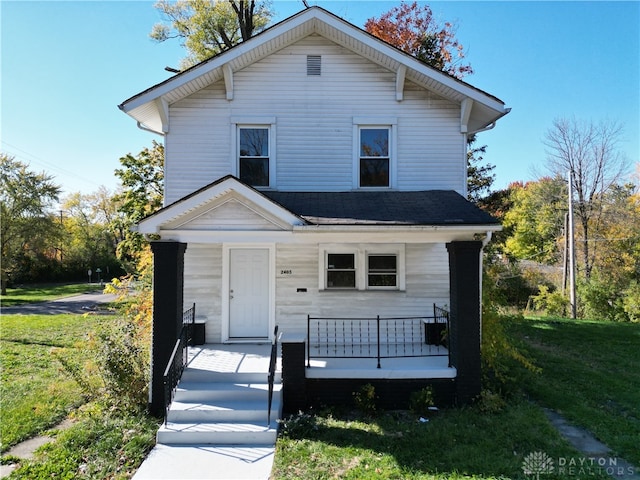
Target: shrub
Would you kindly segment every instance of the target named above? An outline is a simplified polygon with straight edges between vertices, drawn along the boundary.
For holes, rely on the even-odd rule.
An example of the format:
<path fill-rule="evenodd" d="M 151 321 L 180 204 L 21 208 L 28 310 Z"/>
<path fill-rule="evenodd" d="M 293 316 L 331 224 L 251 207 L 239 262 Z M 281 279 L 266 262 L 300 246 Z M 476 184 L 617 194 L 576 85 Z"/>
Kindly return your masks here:
<path fill-rule="evenodd" d="M 426 387 L 422 389 L 414 392 L 410 395 L 409 408 L 413 413 L 424 417 L 429 415 L 433 410 L 434 404 L 433 389 L 430 387 Z"/>
<path fill-rule="evenodd" d="M 318 430 L 317 418 L 313 414 L 300 411 L 298 414 L 292 415 L 284 419 L 278 421 L 281 426 L 280 434 L 286 438 L 297 439 L 302 439 L 307 437 L 310 432 Z"/>
<path fill-rule="evenodd" d="M 491 414 L 495 414 L 499 413 L 504 410 L 507 405 L 506 401 L 498 394 L 491 391 L 487 389 L 483 389 L 477 399 L 475 405 L 478 410 L 482 413 Z"/>
<path fill-rule="evenodd" d="M 629 317 L 625 310 L 624 303 L 624 293 L 620 287 L 608 279 L 604 279 L 597 273 L 593 273 L 590 278 L 588 283 L 579 283 L 578 297 L 581 301 L 581 316 L 585 318 L 613 321 L 628 321 Z"/>
<path fill-rule="evenodd" d="M 518 363 L 534 373 L 540 372 L 539 368 L 528 358 L 519 351 L 513 344 L 506 332 L 503 323 L 507 317 L 501 317 L 494 308 L 486 305 L 483 307 L 481 356 L 483 380 L 484 384 L 495 391 L 501 391 L 512 378 L 510 372 L 513 362 Z"/>
<path fill-rule="evenodd" d="M 376 401 L 377 397 L 375 393 L 375 388 L 370 384 L 364 384 L 358 391 L 353 393 L 354 401 L 357 409 L 363 413 L 367 415 L 374 415 L 376 412 Z"/>
<path fill-rule="evenodd" d="M 148 249 L 140 255 L 138 280 L 134 282 L 133 277 L 129 276 L 121 280 L 115 279 L 104 290 L 108 293 L 119 293 L 122 315 L 104 323 L 90 340 L 89 347 L 91 360 L 83 365 L 64 360 L 60 355 L 56 356 L 66 371 L 80 386 L 86 399 L 97 401 L 111 408 L 124 410 L 141 410 L 147 408 L 150 365 L 149 359 L 152 316 L 152 294 L 151 283 L 153 263 L 151 253 Z"/>
<path fill-rule="evenodd" d="M 534 308 L 538 311 L 544 312 L 546 315 L 560 317 L 564 316 L 569 305 L 569 302 L 565 295 L 558 291 L 550 291 L 550 288 L 546 285 L 539 285 L 539 294 L 532 297 L 534 304 Z"/>

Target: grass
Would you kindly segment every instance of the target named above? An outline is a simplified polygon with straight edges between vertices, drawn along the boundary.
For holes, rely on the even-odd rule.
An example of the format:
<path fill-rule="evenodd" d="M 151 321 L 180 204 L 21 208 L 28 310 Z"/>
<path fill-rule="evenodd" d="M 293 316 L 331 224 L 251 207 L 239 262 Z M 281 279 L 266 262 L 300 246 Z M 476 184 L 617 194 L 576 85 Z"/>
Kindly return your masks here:
<path fill-rule="evenodd" d="M 301 414 L 286 420 L 278 440 L 273 474 L 276 479 L 348 479 L 533 478 L 523 472 L 523 462 L 532 452 L 542 452 L 554 459 L 556 468 L 553 474 L 544 474 L 545 479 L 566 478 L 567 472 L 559 472 L 560 459 L 578 459 L 586 457 L 572 448 L 549 423 L 541 407 L 547 407 L 558 411 L 573 423 L 589 430 L 627 461 L 640 465 L 640 451 L 636 448 L 640 434 L 640 365 L 640 325 L 584 321 L 505 318 L 507 330 L 517 344 L 543 371 L 537 374 L 523 368 L 513 368 L 516 387 L 508 401 L 502 407 L 495 401 L 464 408 L 444 410 L 427 423 L 419 423 L 416 417 L 406 412 L 387 412 L 375 417 L 367 417 L 349 412 L 326 411 L 316 415 Z M 597 478 L 608 478 L 604 472 L 592 468 L 584 472 L 570 473 Z"/>
<path fill-rule="evenodd" d="M 84 283 L 79 284 L 37 284 L 29 285 L 18 288 L 7 288 L 7 295 L 0 296 L 0 303 L 2 307 L 7 307 L 53 300 L 83 293 L 100 291 L 105 287 Z"/>
<path fill-rule="evenodd" d="M 75 420 L 70 428 L 56 433 L 55 440 L 37 450 L 33 460 L 24 460 L 3 456 L 2 463 L 18 463 L 18 468 L 11 474 L 10 479 L 35 479 L 56 478 L 60 479 L 95 478 L 125 479 L 130 478 L 153 445 L 158 424 L 156 419 L 132 408 L 125 411 L 104 407 L 97 403 L 85 403 L 81 390 L 60 367 L 52 353 L 82 363 L 92 356 L 86 339 L 105 322 L 111 322 L 114 317 L 67 315 L 3 315 L 2 320 L 2 335 L 0 345 L 0 361 L 2 365 L 0 392 L 2 403 L 0 410 L 0 434 L 3 452 L 20 441 L 38 434 L 51 435 L 50 428 L 69 415 Z"/>
<path fill-rule="evenodd" d="M 540 408 L 526 401 L 513 401 L 498 413 L 483 413 L 477 407 L 446 410 L 438 414 L 427 423 L 418 422 L 418 417 L 406 412 L 388 412 L 373 418 L 327 412 L 311 416 L 298 416 L 286 421 L 278 441 L 273 476 L 277 479 L 413 479 L 460 478 L 525 478 L 522 468 L 524 458 L 532 452 L 543 451 L 554 457 L 577 457 L 578 453 L 566 444 L 548 422 Z M 544 475 L 549 480 L 562 476 Z M 600 474 L 592 478 L 606 478 Z"/>
<path fill-rule="evenodd" d="M 521 379 L 527 393 L 538 403 L 559 412 L 571 422 L 588 430 L 622 457 L 640 467 L 640 450 L 637 443 L 640 438 L 640 333 L 640 324 L 586 321 L 561 319 L 512 319 L 509 323 L 509 333 L 520 341 L 521 346 L 542 370 L 541 375 L 532 375 L 527 372 L 521 372 Z"/>
<path fill-rule="evenodd" d="M 489 397 L 474 407 L 443 410 L 424 423 L 410 412 L 384 412 L 372 418 L 346 410 L 297 415 L 285 421 L 278 440 L 273 473 L 274 479 L 354 479 L 533 478 L 523 472 L 523 461 L 532 452 L 545 452 L 559 465 L 559 458 L 584 458 L 567 444 L 546 420 L 541 405 L 557 410 L 574 423 L 587 428 L 629 462 L 640 464 L 637 440 L 640 436 L 640 357 L 636 346 L 640 343 L 640 325 L 562 320 L 510 318 L 506 320 L 509 333 L 543 371 L 539 375 L 520 368 L 513 371 L 522 390 L 505 402 Z M 84 338 L 106 319 L 95 316 L 38 316 L 4 315 L 0 351 L 2 370 L 0 421 L 3 452 L 8 445 L 49 428 L 83 402 L 78 388 L 62 373 L 51 357 L 51 348 L 70 355 L 82 355 Z M 88 403 L 76 410 L 74 426 L 58 434 L 56 441 L 39 450 L 34 461 L 24 461 L 12 475 L 12 479 L 65 478 L 129 478 L 153 444 L 157 422 L 141 413 L 109 411 Z M 557 469 L 551 474 L 544 474 L 545 480 L 567 478 Z M 585 473 L 594 480 L 607 477 L 596 470 Z"/>
<path fill-rule="evenodd" d="M 0 374 L 0 434 L 1 444 L 0 451 L 4 452 L 11 446 L 49 428 L 67 416 L 70 410 L 84 402 L 77 384 L 61 373 L 59 363 L 53 358 L 52 350 L 56 349 L 59 355 L 69 358 L 83 356 L 82 342 L 101 320 L 95 316 L 63 315 L 3 315 L 1 321 L 0 354 L 0 363 L 2 367 Z"/>
<path fill-rule="evenodd" d="M 34 460 L 22 463 L 10 478 L 27 480 L 56 478 L 63 479 L 88 478 L 93 479 L 128 479 L 133 475 L 155 442 L 155 433 L 158 427 L 157 421 L 144 414 L 133 412 L 123 413 L 105 412 L 92 405 L 79 413 L 77 422 L 70 428 L 58 434 L 56 441 L 46 445 L 37 451 Z"/>

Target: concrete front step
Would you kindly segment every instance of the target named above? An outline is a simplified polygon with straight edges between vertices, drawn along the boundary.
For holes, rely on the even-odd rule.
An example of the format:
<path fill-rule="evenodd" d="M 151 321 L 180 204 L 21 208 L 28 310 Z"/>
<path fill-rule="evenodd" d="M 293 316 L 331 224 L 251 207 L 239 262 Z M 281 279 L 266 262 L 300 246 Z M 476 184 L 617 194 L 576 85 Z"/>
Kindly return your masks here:
<path fill-rule="evenodd" d="M 268 399 L 268 383 L 237 383 L 195 382 L 181 381 L 177 387 L 174 399 L 181 402 L 206 402 L 212 400 L 220 401 L 233 400 L 247 401 L 248 400 L 265 401 L 265 406 Z M 274 395 L 281 390 L 281 384 L 274 384 Z"/>
<path fill-rule="evenodd" d="M 167 419 L 170 422 L 266 422 L 267 420 L 267 398 L 256 400 L 232 399 L 221 400 L 217 399 L 198 402 L 175 401 L 172 403 Z M 280 396 L 278 392 L 275 392 L 273 397 L 272 406 L 272 418 L 276 418 L 280 409 Z"/>
<path fill-rule="evenodd" d="M 159 430 L 157 434 L 157 442 L 161 444 L 186 445 L 197 444 L 220 445 L 274 445 L 277 437 L 277 426 L 266 426 L 266 418 L 263 424 L 253 423 L 186 423 L 166 422 Z"/>
<path fill-rule="evenodd" d="M 196 382 L 219 383 L 244 383 L 248 384 L 259 383 L 266 383 L 268 376 L 266 372 L 218 372 L 202 369 L 187 367 L 184 371 L 181 378 L 183 382 Z M 276 371 L 274 380 L 276 384 L 281 382 L 281 372 Z"/>

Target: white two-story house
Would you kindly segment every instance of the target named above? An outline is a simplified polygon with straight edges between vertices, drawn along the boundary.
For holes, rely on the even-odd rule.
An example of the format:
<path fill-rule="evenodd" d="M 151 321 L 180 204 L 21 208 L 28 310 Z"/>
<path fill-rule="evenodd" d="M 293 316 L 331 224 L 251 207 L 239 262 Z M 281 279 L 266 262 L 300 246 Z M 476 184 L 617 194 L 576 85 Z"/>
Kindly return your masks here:
<path fill-rule="evenodd" d="M 160 370 L 175 339 L 175 320 L 185 304 L 196 303 L 198 320 L 205 323 L 206 343 L 270 341 L 275 325 L 285 334 L 314 344 L 307 356 L 323 357 L 320 344 L 332 343 L 334 353 L 349 341 L 360 349 L 366 341 L 361 323 L 356 333 L 317 333 L 323 330 L 353 328 L 353 318 L 374 319 L 388 327 L 391 319 L 415 319 L 401 324 L 413 333 L 400 333 L 397 320 L 392 333 L 383 334 L 382 357 L 391 356 L 389 344 L 429 344 L 448 351 L 447 378 L 452 384 L 451 395 L 463 403 L 479 393 L 481 249 L 499 227 L 497 221 L 466 200 L 467 164 L 467 135 L 489 129 L 510 110 L 499 99 L 427 65 L 317 6 L 304 10 L 240 44 L 126 100 L 119 107 L 145 129 L 165 137 L 165 207 L 139 223 L 138 231 L 151 237 L 155 260 L 154 360 Z M 434 305 L 449 311 L 450 328 L 445 342 L 429 341 L 424 336 L 435 316 Z"/>

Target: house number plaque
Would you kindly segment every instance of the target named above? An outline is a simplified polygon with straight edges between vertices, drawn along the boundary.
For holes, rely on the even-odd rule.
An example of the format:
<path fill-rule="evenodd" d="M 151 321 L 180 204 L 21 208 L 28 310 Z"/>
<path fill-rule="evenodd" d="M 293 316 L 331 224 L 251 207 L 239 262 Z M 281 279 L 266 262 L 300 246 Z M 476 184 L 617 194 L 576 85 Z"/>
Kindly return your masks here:
<path fill-rule="evenodd" d="M 292 275 L 292 270 L 290 269 L 281 269 L 280 271 L 280 275 Z"/>

